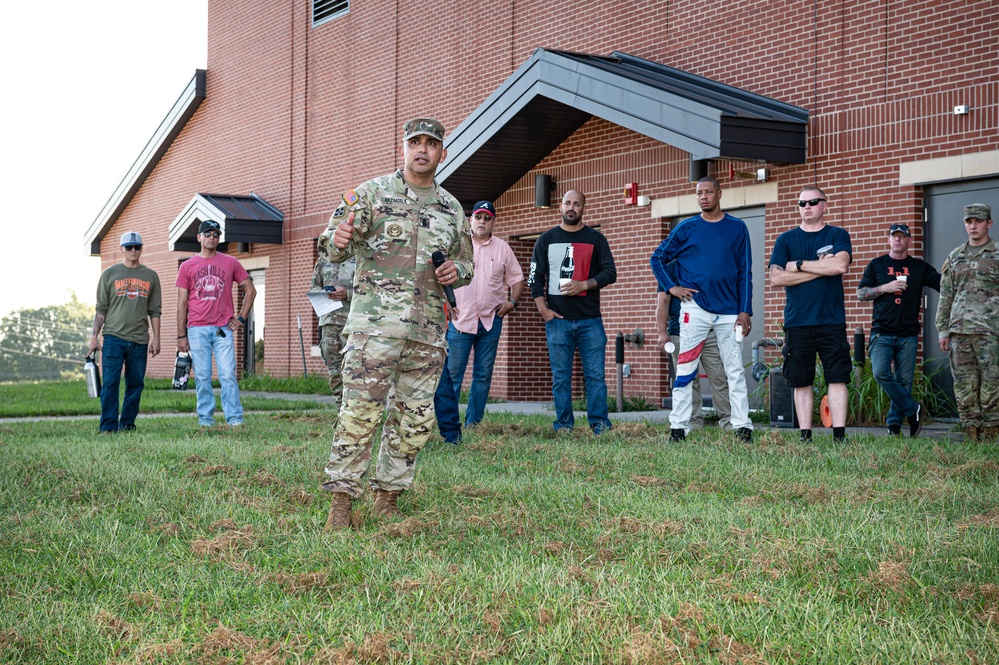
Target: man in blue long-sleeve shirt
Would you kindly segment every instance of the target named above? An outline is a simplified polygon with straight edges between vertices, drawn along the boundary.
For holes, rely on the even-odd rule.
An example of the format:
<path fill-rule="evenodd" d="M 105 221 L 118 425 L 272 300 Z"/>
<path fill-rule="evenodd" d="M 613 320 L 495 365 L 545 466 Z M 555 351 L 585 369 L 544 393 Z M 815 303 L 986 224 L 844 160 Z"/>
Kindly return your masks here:
<path fill-rule="evenodd" d="M 702 213 L 679 223 L 653 254 L 650 263 L 660 285 L 672 295 L 682 301 L 680 317 L 680 347 L 673 393 L 673 408 L 670 414 L 671 439 L 675 441 L 683 440 L 690 429 L 692 383 L 697 377 L 698 363 L 705 338 L 714 330 L 729 386 L 732 427 L 742 441 L 751 442 L 753 427 L 749 414 L 748 395 L 741 350 L 741 336 L 737 340 L 736 329 L 741 326 L 741 335 L 747 335 L 751 329 L 752 304 L 751 245 L 747 226 L 742 220 L 722 212 L 720 204 L 722 194 L 719 182 L 711 176 L 698 180 L 696 194 Z M 677 272 L 675 281 L 667 272 L 666 266 L 676 260 Z"/>

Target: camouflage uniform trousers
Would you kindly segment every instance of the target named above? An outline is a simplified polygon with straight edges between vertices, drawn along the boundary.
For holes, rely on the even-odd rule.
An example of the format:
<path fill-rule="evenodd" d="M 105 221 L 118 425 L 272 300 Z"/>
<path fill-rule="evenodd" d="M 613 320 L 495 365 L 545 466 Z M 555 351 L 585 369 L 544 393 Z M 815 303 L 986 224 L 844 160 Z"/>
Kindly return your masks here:
<path fill-rule="evenodd" d="M 343 323 L 335 324 L 329 324 L 321 326 L 320 352 L 329 372 L 329 385 L 333 398 L 334 412 L 339 413 L 342 398 L 343 387 L 341 368 L 343 358 L 342 351 L 346 340 L 342 335 Z"/>
<path fill-rule="evenodd" d="M 407 490 L 413 483 L 416 456 L 430 438 L 435 421 L 433 398 L 443 367 L 445 349 L 413 341 L 354 333 L 347 340 L 342 369 L 343 381 L 343 401 L 331 449 L 330 460 L 324 469 L 329 479 L 323 485 L 324 490 L 346 493 L 357 499 L 365 492 L 362 483 L 370 464 L 374 435 L 386 411 L 386 404 L 399 410 L 398 427 L 383 432 L 375 473 L 368 481 L 372 489 L 397 492 Z"/>
<path fill-rule="evenodd" d="M 966 426 L 987 427 L 999 427 L 999 337 L 992 335 L 974 335 L 950 334 L 950 362 L 954 384 L 954 390 L 961 424 Z"/>

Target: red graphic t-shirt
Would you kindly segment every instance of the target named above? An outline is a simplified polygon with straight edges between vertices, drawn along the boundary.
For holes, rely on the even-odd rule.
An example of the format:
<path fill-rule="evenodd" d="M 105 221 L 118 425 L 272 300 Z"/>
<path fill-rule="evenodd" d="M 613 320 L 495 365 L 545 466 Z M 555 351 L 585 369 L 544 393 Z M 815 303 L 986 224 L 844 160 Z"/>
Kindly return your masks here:
<path fill-rule="evenodd" d="M 188 290 L 188 326 L 225 326 L 234 313 L 232 284 L 244 281 L 249 275 L 236 258 L 225 254 L 217 253 L 212 257 L 207 259 L 196 255 L 181 265 L 175 286 Z"/>

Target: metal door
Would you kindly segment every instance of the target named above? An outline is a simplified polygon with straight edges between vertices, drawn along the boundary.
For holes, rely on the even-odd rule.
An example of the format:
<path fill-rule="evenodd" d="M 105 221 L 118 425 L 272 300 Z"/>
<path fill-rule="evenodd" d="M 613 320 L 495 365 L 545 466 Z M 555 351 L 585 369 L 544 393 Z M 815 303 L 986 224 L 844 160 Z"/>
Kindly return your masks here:
<path fill-rule="evenodd" d="M 972 203 L 985 203 L 991 205 L 994 211 L 999 209 L 999 178 L 986 179 L 931 185 L 925 187 L 925 242 L 926 246 L 924 259 L 939 270 L 949 253 L 968 239 L 963 222 L 963 206 Z M 938 346 L 938 335 L 934 323 L 939 297 L 937 292 L 927 289 L 927 302 L 924 318 L 924 353 L 928 364 L 927 370 L 934 373 L 933 382 L 948 398 L 947 413 L 933 415 L 956 416 L 956 409 L 953 402 L 953 382 L 948 359 Z M 994 225 L 991 234 L 995 239 L 996 233 Z"/>

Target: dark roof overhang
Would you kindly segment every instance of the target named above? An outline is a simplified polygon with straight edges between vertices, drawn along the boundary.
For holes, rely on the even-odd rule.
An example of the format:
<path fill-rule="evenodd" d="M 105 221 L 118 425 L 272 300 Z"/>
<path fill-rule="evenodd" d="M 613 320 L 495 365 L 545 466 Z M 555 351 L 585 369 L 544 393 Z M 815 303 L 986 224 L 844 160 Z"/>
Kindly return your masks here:
<path fill-rule="evenodd" d="M 189 120 L 206 97 L 206 70 L 196 70 L 194 76 L 149 140 L 141 153 L 93 222 L 85 233 L 85 243 L 89 245 L 90 255 L 99 256 L 101 240 L 105 237 L 163 156 Z"/>
<path fill-rule="evenodd" d="M 197 239 L 198 229 L 202 221 L 215 221 L 220 225 L 222 234 L 220 242 L 283 244 L 283 212 L 252 193 L 248 196 L 204 194 L 195 195 L 178 217 L 170 224 L 168 235 L 168 248 L 173 251 L 200 251 L 201 247 Z"/>
<path fill-rule="evenodd" d="M 538 49 L 451 134 L 447 142 L 448 158 L 437 173 L 440 183 L 466 206 L 480 199 L 495 200 L 592 117 L 598 117 L 689 152 L 693 160 L 741 159 L 783 163 L 806 162 L 808 110 L 617 51 L 608 57 Z"/>

